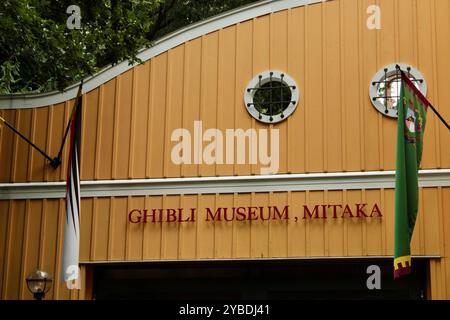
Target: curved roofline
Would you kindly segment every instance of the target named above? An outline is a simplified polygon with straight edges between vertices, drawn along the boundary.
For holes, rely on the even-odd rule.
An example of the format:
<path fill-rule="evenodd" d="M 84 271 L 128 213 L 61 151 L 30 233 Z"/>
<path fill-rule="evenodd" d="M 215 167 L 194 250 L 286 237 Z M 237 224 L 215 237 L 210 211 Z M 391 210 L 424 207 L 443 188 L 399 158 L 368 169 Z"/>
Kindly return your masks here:
<path fill-rule="evenodd" d="M 330 0 L 265 0 L 234 9 L 205 20 L 190 25 L 167 35 L 160 39 L 155 41 L 154 45 L 139 52 L 137 56 L 144 62 L 179 45 L 204 35 L 238 23 L 268 14 L 291 8 L 322 2 Z M 54 91 L 46 93 L 30 94 L 13 94 L 0 96 L 0 109 L 19 109 L 41 107 L 60 103 L 75 98 L 77 93 L 80 81 L 68 87 L 62 92 L 58 91 Z M 116 65 L 111 65 L 106 67 L 93 76 L 84 79 L 82 92 L 83 94 L 91 91 L 121 74 L 135 67 L 137 63 L 130 65 L 128 59 Z"/>

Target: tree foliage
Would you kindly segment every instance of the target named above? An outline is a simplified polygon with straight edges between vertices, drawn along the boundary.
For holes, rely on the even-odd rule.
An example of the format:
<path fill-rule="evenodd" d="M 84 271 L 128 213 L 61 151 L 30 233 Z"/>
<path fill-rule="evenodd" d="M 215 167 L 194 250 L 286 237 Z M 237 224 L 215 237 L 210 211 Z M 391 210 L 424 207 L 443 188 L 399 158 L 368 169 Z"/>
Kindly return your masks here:
<path fill-rule="evenodd" d="M 134 63 L 139 61 L 136 56 L 140 49 L 150 46 L 155 39 L 184 26 L 256 0 L 109 0 L 105 1 L 71 0 L 1 0 L 0 5 L 0 94 L 6 94 L 24 92 L 44 92 L 54 90 L 61 90 L 87 76 L 95 73 L 105 66 L 127 60 Z M 66 24 L 70 14 L 66 13 L 68 7 L 74 4 L 81 8 L 81 29 L 69 29 Z"/>

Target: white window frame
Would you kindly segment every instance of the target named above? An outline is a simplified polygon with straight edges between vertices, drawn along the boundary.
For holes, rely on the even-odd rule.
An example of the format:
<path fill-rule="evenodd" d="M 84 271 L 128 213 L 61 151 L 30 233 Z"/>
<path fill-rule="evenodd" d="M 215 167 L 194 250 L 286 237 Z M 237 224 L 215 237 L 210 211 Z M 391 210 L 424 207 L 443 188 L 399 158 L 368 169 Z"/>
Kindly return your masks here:
<path fill-rule="evenodd" d="M 298 86 L 294 80 L 289 75 L 284 72 L 278 71 L 268 70 L 256 75 L 249 83 L 246 87 L 244 94 L 244 100 L 245 106 L 250 115 L 258 121 L 269 124 L 273 124 L 281 122 L 285 120 L 296 110 L 300 97 L 300 91 Z M 291 91 L 291 101 L 293 101 L 283 112 L 272 116 L 261 114 L 255 107 L 252 101 L 257 90 L 253 90 L 252 88 L 257 88 L 271 81 L 278 81 L 289 87 Z"/>
<path fill-rule="evenodd" d="M 375 97 L 379 97 L 377 91 L 377 83 L 383 80 L 386 73 L 388 77 L 393 74 L 397 72 L 397 66 L 400 66 L 401 70 L 405 72 L 410 74 L 414 79 L 423 79 L 423 82 L 418 82 L 419 89 L 425 97 L 427 93 L 427 84 L 425 79 L 421 72 L 417 69 L 407 64 L 401 63 L 394 63 L 386 66 L 378 71 L 371 80 L 369 92 L 371 102 L 375 109 L 384 115 L 393 118 L 397 118 L 397 110 L 391 109 L 386 110 L 385 105 L 378 99 L 374 100 Z"/>

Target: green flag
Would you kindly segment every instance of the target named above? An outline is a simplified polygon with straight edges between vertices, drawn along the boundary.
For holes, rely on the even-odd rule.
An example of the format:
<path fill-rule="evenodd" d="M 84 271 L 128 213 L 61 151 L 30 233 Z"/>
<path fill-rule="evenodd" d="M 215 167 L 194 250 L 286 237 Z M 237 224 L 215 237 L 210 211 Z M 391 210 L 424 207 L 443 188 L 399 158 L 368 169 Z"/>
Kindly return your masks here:
<path fill-rule="evenodd" d="M 426 110 L 429 104 L 427 100 L 423 95 L 416 87 L 405 73 L 401 71 L 402 82 L 400 98 L 398 105 L 397 151 L 396 170 L 395 199 L 395 245 L 394 268 L 394 278 L 398 278 L 411 272 L 411 258 L 410 245 L 416 220 L 418 208 L 418 172 L 422 156 L 423 142 L 423 137 L 426 121 Z"/>

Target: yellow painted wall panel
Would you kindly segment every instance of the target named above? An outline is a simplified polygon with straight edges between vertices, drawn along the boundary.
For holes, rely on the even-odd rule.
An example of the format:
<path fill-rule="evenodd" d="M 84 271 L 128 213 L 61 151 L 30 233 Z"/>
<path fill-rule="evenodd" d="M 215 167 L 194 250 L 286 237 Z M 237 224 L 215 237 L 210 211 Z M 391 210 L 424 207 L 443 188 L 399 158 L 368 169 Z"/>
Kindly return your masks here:
<path fill-rule="evenodd" d="M 310 212 L 314 215 L 314 209 L 317 209 L 316 213 L 319 218 L 317 219 L 312 219 L 308 218 L 305 222 L 306 226 L 306 256 L 323 256 L 325 252 L 324 222 L 324 219 L 322 219 L 322 206 L 324 203 L 324 196 L 323 192 L 307 191 L 306 194 L 306 201 L 304 205 L 308 206 Z"/>
<path fill-rule="evenodd" d="M 0 299 L 3 299 L 5 293 L 3 284 L 6 280 L 4 279 L 6 263 L 6 254 L 8 234 L 8 224 L 9 226 L 8 220 L 10 217 L 9 211 L 10 201 L 0 201 Z"/>
<path fill-rule="evenodd" d="M 22 139 L 18 135 L 14 135 L 13 139 L 14 139 L 16 146 L 13 153 L 13 163 L 15 164 L 12 168 L 12 174 L 11 174 L 15 181 L 27 181 L 29 169 L 29 154 L 31 151 L 28 144 Z M 17 112 L 16 117 L 16 128 L 24 135 L 28 137 L 30 136 L 31 128 L 31 119 L 32 109 L 25 109 Z"/>
<path fill-rule="evenodd" d="M 258 74 L 270 69 L 271 56 L 273 57 L 273 53 L 271 54 L 271 47 L 276 44 L 270 42 L 275 40 L 271 32 L 271 22 L 273 19 L 271 15 L 266 15 L 253 20 L 253 32 L 252 55 L 252 71 L 255 76 Z M 252 118 L 252 128 L 256 130 L 267 129 L 267 125 L 259 122 Z M 261 170 L 261 165 L 258 163 L 252 165 L 251 174 L 260 174 Z M 259 151 L 259 146 L 257 146 L 257 147 Z"/>
<path fill-rule="evenodd" d="M 252 127 L 252 120 L 244 106 L 243 97 L 244 90 L 249 82 L 254 76 L 252 70 L 252 45 L 253 21 L 248 21 L 238 24 L 236 27 L 236 63 L 235 86 L 234 117 L 234 128 L 246 130 Z M 247 138 L 245 162 L 244 164 L 238 162 L 237 155 L 237 143 L 234 147 L 235 152 L 234 153 L 234 175 L 243 175 L 251 173 L 251 166 L 249 163 L 248 147 L 249 143 Z"/>
<path fill-rule="evenodd" d="M 92 199 L 81 199 L 80 220 L 80 260 L 89 260 L 91 256 L 91 251 L 92 243 L 91 245 L 92 233 L 93 212 L 94 200 Z M 59 219 L 65 219 L 66 207 L 63 207 L 59 212 Z M 52 210 L 56 210 L 55 206 Z M 110 212 L 113 214 L 113 211 Z"/>
<path fill-rule="evenodd" d="M 96 143 L 98 155 L 97 153 L 95 160 L 96 161 L 95 166 L 96 179 L 107 179 L 112 176 L 112 156 L 113 148 L 114 126 L 115 106 L 116 89 L 119 78 L 117 78 L 108 82 L 101 87 L 100 86 L 99 95 L 98 118 Z"/>
<path fill-rule="evenodd" d="M 271 231 L 269 226 L 273 222 L 259 219 L 250 221 L 251 245 L 251 257 L 256 258 L 262 258 L 270 256 L 269 249 L 276 247 L 275 241 L 270 241 L 275 236 Z M 254 210 L 257 215 L 251 217 L 255 218 L 259 216 L 258 212 L 259 208 L 257 207 L 266 207 L 271 205 L 270 198 L 269 194 L 257 193 L 252 193 L 251 198 L 251 202 L 249 206 L 258 208 Z M 263 219 L 270 218 L 267 214 L 264 214 Z M 287 237 L 287 233 L 281 235 Z M 270 234 L 272 238 L 269 238 L 269 234 Z"/>
<path fill-rule="evenodd" d="M 442 188 L 441 198 L 442 204 L 442 217 L 443 219 L 442 228 L 444 231 L 442 236 L 442 240 L 443 240 L 445 245 L 444 248 L 444 253 L 446 257 L 450 257 L 450 245 L 448 245 L 450 242 L 450 233 L 445 231 L 450 230 L 450 188 Z M 449 276 L 450 278 L 450 274 L 449 272 Z"/>
<path fill-rule="evenodd" d="M 234 84 L 236 76 L 236 26 L 232 26 L 219 31 L 219 47 L 218 86 L 217 117 L 217 128 L 223 132 L 227 129 L 234 128 L 235 110 L 234 106 L 236 102 L 235 95 L 236 89 Z M 234 164 L 227 164 L 226 159 L 222 165 L 216 165 L 216 174 L 220 176 L 228 175 L 229 176 L 234 174 Z M 194 112 L 198 109 L 194 108 Z"/>
<path fill-rule="evenodd" d="M 43 200 L 40 247 L 39 262 L 39 269 L 46 270 L 55 278 L 55 274 L 61 271 L 55 268 L 56 262 L 59 258 L 56 254 L 56 244 L 58 241 L 58 222 L 62 217 L 63 212 L 59 210 L 59 200 Z M 48 293 L 50 298 L 54 299 L 54 291 L 55 283 L 52 283 L 52 290 Z M 86 237 L 81 236 L 82 241 L 90 241 L 90 236 L 85 238 Z M 82 228 L 80 232 L 84 233 L 86 228 Z"/>
<path fill-rule="evenodd" d="M 439 271 L 440 267 L 440 261 L 436 260 L 432 260 L 431 262 L 430 260 L 430 267 L 431 293 L 431 299 L 442 299 L 440 292 L 440 287 L 442 283 L 442 281 L 441 276 Z"/>
<path fill-rule="evenodd" d="M 108 242 L 109 243 L 108 250 L 108 258 L 111 260 L 122 260 L 128 258 L 125 254 L 126 249 L 129 242 L 127 237 L 129 228 L 128 221 L 128 217 L 127 213 L 134 209 L 142 209 L 142 206 L 138 206 L 128 205 L 128 197 L 116 197 L 111 199 L 111 207 L 109 219 L 108 232 L 109 237 Z M 144 242 L 142 240 L 142 245 Z"/>
<path fill-rule="evenodd" d="M 201 73 L 201 84 L 200 117 L 202 121 L 203 133 L 209 129 L 213 129 L 217 128 L 217 97 L 218 75 L 218 32 L 214 32 L 207 37 L 202 37 L 202 50 Z M 215 176 L 215 165 L 207 163 L 205 155 L 208 155 L 206 147 L 207 146 L 212 143 L 216 143 L 216 151 L 212 154 L 217 155 L 217 139 L 211 138 L 211 141 L 205 141 L 204 146 L 203 155 L 201 155 L 203 165 L 200 165 L 199 172 L 199 176 Z"/>
<path fill-rule="evenodd" d="M 305 148 L 306 142 L 306 123 L 304 119 L 306 114 L 305 108 L 305 100 L 304 95 L 307 84 L 306 77 L 306 55 L 305 51 L 306 43 L 306 31 L 304 27 L 306 22 L 305 17 L 305 8 L 301 7 L 290 10 L 288 18 L 289 22 L 288 27 L 289 36 L 288 47 L 288 73 L 297 83 L 300 97 L 296 111 L 287 119 L 288 123 L 288 127 L 287 138 L 289 154 L 288 161 L 288 171 L 292 173 L 295 172 L 305 172 L 306 154 Z"/>
<path fill-rule="evenodd" d="M 438 193 L 436 188 L 425 188 L 422 189 L 423 197 L 423 210 L 421 213 L 424 220 L 425 232 L 424 236 L 425 240 L 425 252 L 438 255 L 440 252 L 440 245 L 441 233 L 439 219 L 439 200 Z"/>
<path fill-rule="evenodd" d="M 218 32 L 214 32 L 207 37 L 202 37 L 202 54 L 201 77 L 200 117 L 201 117 L 204 134 L 206 130 L 217 128 L 217 108 L 218 62 L 219 36 Z M 206 162 L 206 149 L 203 150 L 203 155 L 199 155 L 203 158 L 203 165 L 200 165 L 199 176 L 215 176 L 215 165 Z M 206 141 L 202 144 L 205 147 L 214 142 L 213 138 L 211 141 Z M 218 145 L 216 141 L 216 151 L 212 154 L 217 155 Z"/>
<path fill-rule="evenodd" d="M 339 216 L 342 209 L 332 206 L 334 205 L 342 205 L 343 201 L 343 193 L 339 191 L 327 191 L 327 204 L 333 207 L 327 207 L 327 219 L 325 223 L 328 225 L 326 230 L 328 239 L 327 247 L 329 256 L 344 256 L 344 239 L 346 236 L 344 233 L 344 225 L 345 221 Z M 336 208 L 336 216 L 335 213 L 335 208 Z"/>
<path fill-rule="evenodd" d="M 150 129 L 149 134 L 150 138 L 149 157 L 147 161 L 147 172 L 150 177 L 163 177 L 164 155 L 165 141 L 168 137 L 164 136 L 165 130 L 165 123 L 167 108 L 164 107 L 166 103 L 167 87 L 168 53 L 164 53 L 151 60 L 151 91 L 149 117 L 149 125 Z"/>
<path fill-rule="evenodd" d="M 359 204 L 363 202 L 362 201 L 361 191 L 357 190 L 350 190 L 346 192 L 346 200 L 345 202 L 349 207 L 351 211 L 350 215 L 353 215 L 355 218 L 349 219 L 344 218 L 346 222 L 347 226 L 347 239 L 348 255 L 353 256 L 363 256 L 363 245 L 362 222 L 361 218 L 356 218 L 356 217 L 358 214 L 355 204 Z M 345 214 L 345 218 L 349 216 L 348 214 Z"/>
<path fill-rule="evenodd" d="M 361 109 L 359 95 L 362 94 L 359 84 L 358 59 L 359 59 L 358 31 L 359 29 L 358 8 L 353 1 L 343 1 L 341 9 L 341 30 L 343 33 L 341 43 L 342 79 L 342 84 L 341 91 L 343 95 L 343 110 L 345 119 L 344 134 L 343 138 L 346 145 L 344 157 L 345 161 L 345 170 L 354 171 L 362 167 L 361 156 L 361 140 L 362 136 L 360 116 Z"/>
<path fill-rule="evenodd" d="M 234 228 L 236 228 L 236 222 L 232 221 L 226 221 L 223 219 L 220 223 L 216 223 L 214 227 L 214 258 L 226 258 L 233 257 L 233 251 L 234 245 L 233 240 Z M 233 202 L 234 194 L 227 194 L 225 195 L 216 195 L 215 202 L 216 200 L 216 208 L 225 208 L 230 206 Z"/>
<path fill-rule="evenodd" d="M 448 275 L 448 258 L 442 258 L 441 261 L 442 266 L 441 270 L 442 278 L 442 299 L 450 299 L 450 287 L 448 286 L 449 282 Z"/>
<path fill-rule="evenodd" d="M 217 208 L 215 195 L 198 195 L 198 214 L 197 227 L 196 231 L 197 235 L 196 243 L 197 249 L 197 259 L 209 259 L 214 258 L 215 250 L 214 252 L 215 238 L 215 225 L 221 222 L 210 221 L 206 221 L 206 213 L 208 207 L 214 214 Z"/>
<path fill-rule="evenodd" d="M 47 143 L 47 135 L 42 132 L 45 132 L 48 126 L 48 108 L 40 108 L 32 110 L 32 117 L 31 130 L 32 132 L 30 136 L 32 141 L 38 146 L 45 150 Z M 29 158 L 30 168 L 28 180 L 31 181 L 45 181 L 44 177 L 45 169 L 48 164 L 46 159 L 42 157 L 40 153 L 36 149 L 31 149 L 29 154 Z"/>
<path fill-rule="evenodd" d="M 120 225 L 126 223 L 127 227 L 126 234 L 126 239 L 124 239 L 126 242 L 126 260 L 141 260 L 143 256 L 143 240 L 144 224 L 133 224 L 129 223 L 124 219 L 126 216 L 122 210 L 121 215 L 122 219 L 119 220 Z M 141 197 L 128 197 L 128 206 L 127 213 L 136 208 L 145 208 L 145 198 Z"/>
<path fill-rule="evenodd" d="M 250 234 L 248 231 L 250 228 L 250 221 L 247 220 L 243 221 L 234 221 L 233 238 L 233 258 L 245 258 L 250 256 L 251 250 L 251 241 Z M 251 194 L 238 194 L 234 193 L 233 207 L 243 207 L 248 206 L 251 200 Z M 269 248 L 270 246 L 270 233 L 269 235 Z M 236 212 L 236 219 L 238 215 Z M 269 252 L 270 255 L 270 249 Z"/>
<path fill-rule="evenodd" d="M 20 299 L 32 299 L 32 295 L 27 288 L 27 284 L 24 280 L 28 275 L 39 267 L 39 258 L 41 247 L 40 240 L 42 209 L 42 200 L 27 200 L 26 207 L 26 211 L 24 231 L 24 240 L 22 252 L 22 266 L 20 276 L 21 281 L 20 294 Z"/>
<path fill-rule="evenodd" d="M 143 259 L 150 260 L 156 260 L 161 258 L 162 242 L 162 223 L 148 223 L 144 226 L 143 245 Z M 155 197 L 146 197 L 145 205 L 148 210 L 154 208 L 156 209 L 163 208 L 163 196 L 157 196 Z M 117 210 L 117 215 L 119 216 L 123 214 L 123 211 Z"/>
<path fill-rule="evenodd" d="M 305 51 L 307 63 L 305 71 L 307 82 L 305 89 L 304 100 L 305 109 L 306 135 L 306 172 L 319 172 L 323 171 L 324 157 L 323 134 L 323 103 L 322 88 L 323 84 L 322 65 L 323 44 L 322 41 L 322 12 L 320 6 L 311 6 L 305 8 L 306 20 L 306 44 Z"/>
<path fill-rule="evenodd" d="M 450 92 L 447 85 L 450 81 L 450 62 L 448 58 L 450 55 L 450 21 L 449 17 L 450 13 L 450 5 L 448 1 L 439 0 L 435 2 L 436 22 L 435 30 L 436 34 L 436 42 L 435 55 L 436 59 L 435 64 L 436 84 L 434 88 L 439 94 L 438 98 L 432 101 L 443 117 L 449 122 L 450 116 Z M 450 148 L 450 137 L 448 131 L 435 115 L 430 112 L 432 121 L 434 121 L 438 127 L 436 134 L 438 139 L 435 142 L 440 153 L 440 161 L 439 166 L 445 168 L 450 167 L 450 155 L 448 151 Z"/>
<path fill-rule="evenodd" d="M 445 280 L 446 294 L 445 299 L 450 299 L 450 257 L 449 259 L 448 256 L 446 258 L 442 259 L 444 261 L 445 265 L 446 278 Z"/>
<path fill-rule="evenodd" d="M 377 32 L 364 26 L 367 16 L 363 9 L 373 5 L 373 1 L 369 0 L 364 0 L 358 9 L 359 21 L 359 58 L 359 72 L 360 78 L 358 84 L 358 90 L 361 90 L 359 97 L 360 112 L 362 116 L 361 124 L 362 138 L 362 156 L 364 160 L 363 164 L 366 170 L 378 170 L 382 167 L 381 150 L 385 148 L 380 138 L 382 132 L 381 125 L 383 116 L 374 108 L 369 98 L 369 88 L 371 79 L 381 66 L 379 65 L 377 52 L 380 44 L 378 40 L 379 36 Z"/>
<path fill-rule="evenodd" d="M 136 69 L 132 69 L 121 75 L 117 84 L 116 91 L 116 104 L 114 127 L 113 157 L 112 161 L 113 165 L 113 177 L 116 179 L 124 179 L 128 178 L 129 166 L 130 143 L 131 133 L 131 123 L 132 95 L 134 74 Z"/>
<path fill-rule="evenodd" d="M 23 244 L 25 236 L 24 233 L 24 228 L 26 212 L 26 201 L 17 201 L 12 203 L 9 209 L 8 229 L 6 253 L 4 262 L 5 264 L 3 278 L 3 299 L 20 299 L 20 290 L 23 279 L 21 279 L 21 269 L 23 265 Z"/>
<path fill-rule="evenodd" d="M 382 14 L 383 12 L 382 22 L 385 27 L 382 27 L 378 32 L 378 69 L 383 67 L 388 64 L 395 63 L 399 59 L 397 49 L 397 40 L 396 33 L 392 31 L 395 24 L 395 1 L 387 0 L 380 0 L 379 4 Z M 395 166 L 395 152 L 396 122 L 383 116 L 381 126 L 382 138 L 381 142 L 382 164 L 381 168 L 386 170 Z"/>
<path fill-rule="evenodd" d="M 282 11 L 270 15 L 270 69 L 275 70 L 286 71 L 288 66 L 288 11 Z M 279 166 L 278 170 L 281 172 L 288 172 L 288 166 L 287 168 L 289 154 L 288 143 L 287 139 L 288 125 L 287 121 L 283 121 L 271 127 L 279 130 L 280 139 L 279 142 L 279 154 L 280 152 Z"/>
<path fill-rule="evenodd" d="M 384 201 L 383 202 L 383 214 L 384 214 L 383 218 L 385 227 L 385 231 L 384 235 L 385 239 L 385 250 L 384 255 L 394 255 L 394 207 L 395 203 L 394 196 L 394 190 L 390 189 L 385 189 L 382 196 Z"/>
<path fill-rule="evenodd" d="M 0 167 L 0 181 L 7 182 L 13 181 L 11 175 L 11 171 L 14 163 L 13 160 L 13 151 L 15 147 L 14 138 L 14 133 L 5 126 L 7 125 L 0 125 L 0 163 L 2 164 Z M 10 110 L 6 111 L 4 110 L 0 110 L 0 116 L 10 123 L 14 125 L 17 111 L 15 110 Z"/>
<path fill-rule="evenodd" d="M 62 122 L 61 127 L 62 133 L 60 138 L 56 137 L 55 142 L 57 150 L 56 149 L 55 153 L 50 152 L 50 154 L 57 154 L 61 147 L 63 132 L 64 134 L 70 119 L 71 112 L 75 103 L 75 100 L 65 101 L 64 105 Z M 59 174 L 59 180 L 66 180 L 68 170 L 67 166 L 60 165 L 56 171 L 52 167 L 48 168 L 52 171 L 55 171 L 55 173 Z M 66 159 L 66 164 L 69 156 L 69 148 L 63 148 L 62 157 L 64 159 Z M 59 173 L 58 171 L 59 168 Z"/>
<path fill-rule="evenodd" d="M 324 171 L 334 172 L 342 170 L 342 119 L 341 90 L 340 51 L 339 23 L 339 2 L 332 2 L 329 6 L 325 6 L 322 13 L 324 21 L 323 26 L 323 36 L 326 43 L 323 49 L 323 98 L 325 111 L 324 114 L 324 139 L 325 143 L 324 154 Z"/>
<path fill-rule="evenodd" d="M 60 259 L 62 240 L 62 232 L 63 224 L 58 222 L 59 208 L 62 201 L 56 200 L 43 201 L 39 200 L 13 201 L 10 210 L 4 212 L 9 216 L 6 225 L 5 240 L 1 248 L 5 258 L 2 262 L 3 269 L 1 277 L 2 281 L 1 293 L 2 299 L 33 299 L 27 288 L 25 278 L 36 269 L 42 269 L 48 271 L 53 277 L 52 289 L 48 293 L 47 298 L 53 299 L 69 299 L 69 293 L 66 287 L 60 280 Z"/>
<path fill-rule="evenodd" d="M 91 259 L 100 261 L 107 260 L 107 256 L 109 243 L 108 242 L 109 238 L 108 231 L 109 218 L 111 210 L 111 199 L 107 198 L 98 198 L 94 200 L 94 204 L 92 220 L 92 224 L 93 232 L 92 230 L 91 253 Z"/>
<path fill-rule="evenodd" d="M 150 62 L 146 62 L 145 64 L 136 67 L 133 80 L 132 109 L 130 146 L 129 161 L 130 165 L 128 178 L 132 178 L 137 176 L 141 177 L 145 177 L 147 157 L 149 150 L 147 150 L 148 141 L 147 140 L 151 138 L 147 135 L 148 129 L 148 116 L 149 94 Z"/>
<path fill-rule="evenodd" d="M 162 223 L 161 250 L 161 259 L 169 260 L 178 259 L 179 249 L 179 223 L 174 223 L 166 222 Z M 177 196 L 163 196 L 163 209 L 173 209 L 179 208 L 180 204 L 180 198 Z"/>
<path fill-rule="evenodd" d="M 449 299 L 449 295 L 450 291 L 448 285 L 449 284 L 448 267 L 449 258 L 444 258 L 442 259 L 432 259 L 430 262 L 430 269 L 431 291 L 431 299 L 436 300 L 440 300 Z"/>
<path fill-rule="evenodd" d="M 418 66 L 426 79 L 428 87 L 427 97 L 432 103 L 436 98 L 436 81 L 434 75 L 436 71 L 435 58 L 435 35 L 435 19 L 433 16 L 434 12 L 433 5 L 433 1 L 419 0 L 417 2 L 417 10 L 420 14 L 417 15 L 417 22 L 418 26 L 417 30 L 418 56 Z M 421 167 L 424 168 L 433 168 L 438 166 L 436 138 L 436 120 L 432 114 L 428 112 L 427 117 L 426 132 L 425 130 L 424 140 L 423 157 Z"/>
<path fill-rule="evenodd" d="M 271 208 L 272 214 L 271 219 L 269 223 L 268 237 L 269 241 L 269 256 L 274 257 L 286 257 L 288 252 L 288 243 L 287 245 L 288 237 L 288 221 L 284 218 L 288 216 L 288 210 L 287 206 L 289 206 L 288 197 L 288 193 L 282 193 L 277 192 L 275 193 L 269 193 L 269 201 L 268 206 L 273 207 Z M 278 207 L 278 212 L 274 211 L 274 207 Z"/>
<path fill-rule="evenodd" d="M 99 88 L 82 97 L 83 99 L 83 109 L 81 135 L 81 143 L 83 147 L 81 154 L 81 158 L 80 167 L 82 180 L 93 180 L 95 177 L 95 163 L 98 152 L 97 146 L 98 136 L 97 130 L 99 121 L 103 121 L 101 119 L 97 119 L 98 114 L 99 92 Z"/>
<path fill-rule="evenodd" d="M 306 202 L 305 201 L 305 192 L 291 192 L 289 196 L 290 213 L 293 217 L 289 219 L 288 224 L 287 232 L 288 238 L 288 255 L 293 257 L 298 256 L 306 256 L 306 245 L 307 241 L 306 236 L 306 226 L 303 220 L 303 206 Z"/>
<path fill-rule="evenodd" d="M 198 38 L 185 44 L 184 70 L 183 97 L 183 109 L 188 111 L 182 113 L 182 128 L 188 129 L 191 133 L 191 139 L 193 139 L 192 135 L 193 133 L 194 122 L 201 120 L 200 111 L 201 82 L 202 70 L 202 46 L 203 48 L 202 38 Z M 181 164 L 181 176 L 198 176 L 198 165 L 193 162 L 194 155 L 192 148 L 190 151 L 190 157 L 191 163 Z"/>
<path fill-rule="evenodd" d="M 198 197 L 197 195 L 188 195 L 181 197 L 179 208 L 183 208 L 181 219 L 187 222 L 181 222 L 179 228 L 179 242 L 178 255 L 179 259 L 195 259 L 197 250 L 197 232 L 196 227 L 197 223 L 196 220 L 201 219 L 195 211 L 193 217 L 191 209 L 197 209 Z M 226 236 L 221 233 L 220 234 L 221 238 Z"/>
<path fill-rule="evenodd" d="M 364 249 L 366 250 L 366 255 L 375 255 L 379 254 L 383 252 L 383 236 L 382 227 L 386 217 L 384 216 L 380 218 L 374 214 L 374 216 L 364 222 L 363 227 L 364 225 L 366 229 L 365 240 L 366 245 Z M 373 210 L 372 206 L 375 204 L 380 205 L 381 203 L 381 190 L 365 190 L 365 199 L 364 203 L 368 203 L 368 208 L 371 208 L 367 210 L 368 215 Z"/>
<path fill-rule="evenodd" d="M 329 256 L 329 233 L 328 214 L 328 210 L 329 194 L 328 190 L 324 190 L 324 196 L 323 203 L 324 207 L 322 208 L 322 212 L 323 218 L 322 216 L 324 227 L 323 225 L 324 239 L 324 251 L 323 255 L 325 256 Z"/>
<path fill-rule="evenodd" d="M 397 47 L 399 60 L 404 61 L 415 64 L 417 56 L 417 48 L 415 45 L 415 32 L 416 28 L 414 18 L 416 14 L 415 6 L 411 5 L 411 1 L 407 0 L 397 0 L 395 9 L 396 19 L 396 35 L 398 39 Z"/>
<path fill-rule="evenodd" d="M 164 177 L 176 177 L 180 176 L 181 172 L 180 166 L 172 161 L 170 152 L 172 143 L 171 143 L 170 138 L 173 131 L 181 127 L 182 121 L 183 80 L 184 76 L 184 44 L 168 51 L 167 87 L 166 99 L 166 115 L 164 123 L 165 125 L 165 132 L 164 141 L 165 145 L 164 150 Z M 157 136 L 162 136 L 160 132 Z"/>
<path fill-rule="evenodd" d="M 64 132 L 67 126 L 69 116 L 68 112 L 68 108 L 73 106 L 74 102 L 73 100 L 49 107 L 49 118 L 48 122 L 49 124 L 47 134 L 48 135 L 46 151 L 50 155 L 56 156 L 60 149 Z M 47 165 L 45 173 L 45 181 L 58 181 L 66 179 L 66 165 L 62 165 L 55 169 Z M 67 164 L 68 148 L 64 148 L 62 155 L 62 162 Z"/>

